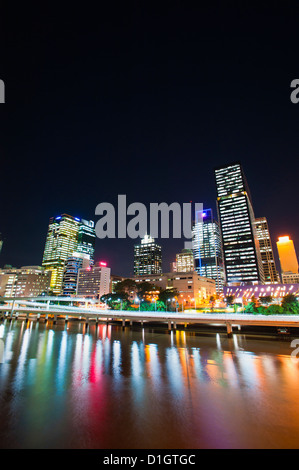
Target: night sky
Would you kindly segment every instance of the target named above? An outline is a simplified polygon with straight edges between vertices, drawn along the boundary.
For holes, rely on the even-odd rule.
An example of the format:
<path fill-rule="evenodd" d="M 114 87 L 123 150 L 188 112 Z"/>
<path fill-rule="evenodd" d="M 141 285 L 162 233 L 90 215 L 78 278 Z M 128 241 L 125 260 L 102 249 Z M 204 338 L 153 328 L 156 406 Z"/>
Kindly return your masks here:
<path fill-rule="evenodd" d="M 242 162 L 251 192 L 256 217 L 267 216 L 274 246 L 278 235 L 290 234 L 299 253 L 298 191 L 299 105 L 290 102 L 291 80 L 298 78 L 299 10 L 297 1 L 273 2 L 208 2 L 209 6 L 174 0 L 170 2 L 108 2 L 109 8 L 100 2 L 97 10 L 86 1 L 69 8 L 45 2 L 1 6 L 1 50 L 0 77 L 6 84 L 6 103 L 0 105 L 1 129 L 1 231 L 4 241 L 0 263 L 17 266 L 41 264 L 49 218 L 64 213 L 97 221 L 94 208 L 101 202 L 116 203 L 118 194 L 126 194 L 128 202 L 199 202 L 215 210 L 216 190 L 214 180 L 214 167 L 234 161 Z M 106 260 L 115 274 L 132 275 L 134 240 L 97 239 L 96 260 Z M 170 262 L 183 247 L 184 239 L 163 239 L 163 270 L 168 271 Z"/>

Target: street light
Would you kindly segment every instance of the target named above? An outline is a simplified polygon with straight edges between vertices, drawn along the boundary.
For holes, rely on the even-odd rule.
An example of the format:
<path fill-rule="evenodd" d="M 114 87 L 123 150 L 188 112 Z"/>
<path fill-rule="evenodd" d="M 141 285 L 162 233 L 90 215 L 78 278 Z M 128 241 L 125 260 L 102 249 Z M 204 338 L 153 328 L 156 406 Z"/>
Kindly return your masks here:
<path fill-rule="evenodd" d="M 156 299 L 152 299 L 152 302 L 155 302 L 155 313 L 156 311 Z"/>
<path fill-rule="evenodd" d="M 167 302 L 172 302 L 176 299 L 173 298 L 169 298 L 171 299 L 167 299 L 166 304 L 166 312 L 167 310 Z M 177 312 L 177 309 L 176 310 Z"/>
<path fill-rule="evenodd" d="M 140 310 L 140 304 L 141 302 L 139 298 L 137 296 L 135 299 L 139 304 L 139 312 Z"/>
<path fill-rule="evenodd" d="M 123 308 L 122 309 L 123 304 L 122 299 L 118 299 L 119 302 L 121 302 L 121 311 Z"/>

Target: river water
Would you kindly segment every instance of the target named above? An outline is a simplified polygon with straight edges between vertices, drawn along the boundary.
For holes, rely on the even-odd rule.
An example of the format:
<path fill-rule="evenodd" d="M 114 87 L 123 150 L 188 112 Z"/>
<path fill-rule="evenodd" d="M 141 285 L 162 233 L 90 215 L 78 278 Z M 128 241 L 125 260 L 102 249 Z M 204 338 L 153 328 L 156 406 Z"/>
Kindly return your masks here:
<path fill-rule="evenodd" d="M 87 328 L 84 323 L 70 322 L 67 327 L 62 323 L 57 325 L 20 321 L 11 324 L 6 321 L 0 327 L 0 343 L 5 348 L 0 363 L 0 448 L 99 448 L 111 449 L 240 448 L 299 448 L 299 364 L 289 356 L 292 349 L 289 341 L 282 341 L 274 338 L 245 336 L 241 331 L 230 339 L 224 333 L 198 334 L 193 332 L 126 328 L 104 324 Z"/>

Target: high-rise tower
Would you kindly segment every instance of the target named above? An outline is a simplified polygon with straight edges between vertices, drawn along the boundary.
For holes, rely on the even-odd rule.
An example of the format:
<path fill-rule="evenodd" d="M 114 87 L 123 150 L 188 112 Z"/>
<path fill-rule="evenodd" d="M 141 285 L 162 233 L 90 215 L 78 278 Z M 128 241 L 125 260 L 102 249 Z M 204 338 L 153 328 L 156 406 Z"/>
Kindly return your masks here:
<path fill-rule="evenodd" d="M 216 184 L 217 190 L 217 208 L 219 217 L 224 258 L 226 285 L 252 284 L 264 283 L 264 276 L 262 263 L 257 236 L 255 228 L 255 219 L 248 185 L 242 168 L 240 163 L 233 163 L 215 169 Z"/>
<path fill-rule="evenodd" d="M 224 273 L 223 258 L 219 225 L 215 219 L 214 221 L 212 209 L 208 209 L 196 212 L 196 218 L 193 230 L 193 238 L 192 242 L 195 264 L 195 268 L 199 275 L 205 277 L 215 280 L 216 289 L 217 293 L 222 292 L 224 284 Z"/>
<path fill-rule="evenodd" d="M 95 225 L 92 220 L 88 221 L 81 218 L 78 233 L 78 239 L 77 252 L 80 253 L 86 254 L 90 256 L 90 260 L 92 261 L 94 260 L 95 242 L 96 237 L 95 232 Z"/>
<path fill-rule="evenodd" d="M 255 224 L 257 236 L 259 243 L 260 251 L 261 255 L 264 274 L 264 282 L 272 284 L 279 282 L 279 276 L 276 268 L 272 245 L 267 219 L 264 217 L 259 218 L 255 219 Z"/>
<path fill-rule="evenodd" d="M 43 265 L 46 270 L 52 270 L 51 283 L 51 288 L 55 294 L 60 294 L 62 291 L 64 270 L 67 259 L 72 256 L 74 252 L 87 253 L 83 250 L 90 248 L 89 242 L 86 238 L 86 234 L 82 226 L 85 227 L 86 223 L 80 219 L 67 214 L 63 214 L 59 216 L 50 218 L 42 265 Z"/>
<path fill-rule="evenodd" d="M 162 261 L 161 246 L 155 243 L 154 239 L 147 235 L 141 240 L 141 244 L 135 245 L 134 250 L 134 275 L 151 274 L 158 274 L 162 273 Z"/>

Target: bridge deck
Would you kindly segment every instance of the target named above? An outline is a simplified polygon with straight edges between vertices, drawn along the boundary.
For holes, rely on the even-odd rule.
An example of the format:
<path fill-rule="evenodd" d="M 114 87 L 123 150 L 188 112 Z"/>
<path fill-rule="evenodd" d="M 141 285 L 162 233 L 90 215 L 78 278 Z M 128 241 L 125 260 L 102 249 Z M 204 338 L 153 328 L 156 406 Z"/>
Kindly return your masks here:
<path fill-rule="evenodd" d="M 97 321 L 102 319 L 106 321 L 110 319 L 125 321 L 146 322 L 157 322 L 168 323 L 168 327 L 175 326 L 180 323 L 222 325 L 226 325 L 229 334 L 233 325 L 250 325 L 284 327 L 299 327 L 299 315 L 268 315 L 228 313 L 196 313 L 184 312 L 180 313 L 168 312 L 153 312 L 117 310 L 68 306 L 52 305 L 39 301 L 30 301 L 22 299 L 9 299 L 7 305 L 0 305 L 0 311 L 4 312 L 11 318 L 17 317 L 19 313 L 25 313 L 27 318 L 33 315 L 43 316 L 54 315 L 55 319 L 59 316 L 63 317 L 67 320 L 71 318 L 84 318 L 87 322 L 93 320 Z"/>

